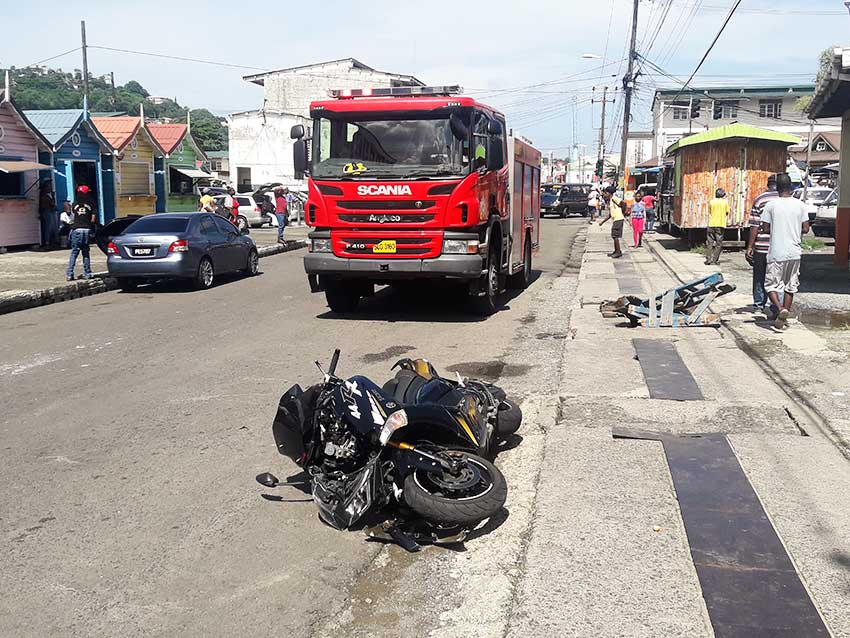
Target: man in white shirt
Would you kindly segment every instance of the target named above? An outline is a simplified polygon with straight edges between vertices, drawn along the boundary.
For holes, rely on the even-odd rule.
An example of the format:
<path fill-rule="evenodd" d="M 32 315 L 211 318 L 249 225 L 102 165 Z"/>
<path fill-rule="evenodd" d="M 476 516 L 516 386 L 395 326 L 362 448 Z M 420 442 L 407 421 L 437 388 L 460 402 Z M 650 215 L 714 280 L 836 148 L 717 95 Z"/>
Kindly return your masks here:
<path fill-rule="evenodd" d="M 800 261 L 802 252 L 802 235 L 809 232 L 809 219 L 805 204 L 791 196 L 792 184 L 790 176 L 785 173 L 777 175 L 776 184 L 779 197 L 765 204 L 761 219 L 763 233 L 770 233 L 770 245 L 767 257 L 767 269 L 765 279 L 765 288 L 773 304 L 781 308 L 774 324 L 777 329 L 783 330 L 787 328 L 787 322 L 794 296 L 799 286 Z M 780 301 L 779 293 L 784 293 L 784 299 Z"/>

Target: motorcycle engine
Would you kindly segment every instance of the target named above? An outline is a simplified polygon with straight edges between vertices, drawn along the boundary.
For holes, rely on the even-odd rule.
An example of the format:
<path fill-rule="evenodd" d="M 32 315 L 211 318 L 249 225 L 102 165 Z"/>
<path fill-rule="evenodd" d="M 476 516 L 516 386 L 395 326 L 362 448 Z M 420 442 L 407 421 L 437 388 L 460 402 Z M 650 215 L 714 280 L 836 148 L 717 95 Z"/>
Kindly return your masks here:
<path fill-rule="evenodd" d="M 327 470 L 351 471 L 362 466 L 364 454 L 357 437 L 342 422 L 334 421 L 324 427 L 323 464 Z"/>

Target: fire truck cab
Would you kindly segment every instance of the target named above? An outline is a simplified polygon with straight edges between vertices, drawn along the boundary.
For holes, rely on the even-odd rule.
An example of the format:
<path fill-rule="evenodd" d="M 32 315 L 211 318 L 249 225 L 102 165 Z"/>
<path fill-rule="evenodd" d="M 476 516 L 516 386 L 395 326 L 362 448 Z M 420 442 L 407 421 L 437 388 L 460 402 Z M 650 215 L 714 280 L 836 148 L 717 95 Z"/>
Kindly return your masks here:
<path fill-rule="evenodd" d="M 312 229 L 304 265 L 314 291 L 323 290 L 332 311 L 350 312 L 379 285 L 420 278 L 454 279 L 465 283 L 477 309 L 486 315 L 495 311 L 505 287 L 525 288 L 531 277 L 532 255 L 539 245 L 540 153 L 525 140 L 508 136 L 504 115 L 460 93 L 459 87 L 398 87 L 331 92 L 331 99 L 311 103 L 312 131 L 300 125 L 293 127 L 295 172 L 308 175 L 308 196 L 304 215 Z"/>

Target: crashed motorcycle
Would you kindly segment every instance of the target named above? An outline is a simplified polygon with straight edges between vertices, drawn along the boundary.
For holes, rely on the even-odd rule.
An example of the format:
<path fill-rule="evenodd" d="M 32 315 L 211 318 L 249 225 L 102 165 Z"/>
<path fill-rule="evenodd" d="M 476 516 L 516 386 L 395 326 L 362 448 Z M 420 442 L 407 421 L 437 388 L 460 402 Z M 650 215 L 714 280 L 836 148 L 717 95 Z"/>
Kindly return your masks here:
<path fill-rule="evenodd" d="M 336 529 L 346 529 L 365 519 L 367 513 L 390 509 L 395 515 L 371 530 L 373 536 L 381 536 L 381 530 L 410 550 L 419 542 L 462 541 L 466 531 L 498 512 L 506 502 L 507 486 L 501 471 L 486 457 L 492 454 L 496 439 L 515 433 L 523 419 L 519 407 L 505 397 L 504 391 L 491 384 L 459 376 L 454 380 L 440 377 L 428 360 L 402 359 L 393 366 L 399 372 L 382 387 L 362 375 L 344 379 L 335 375 L 340 352 L 336 350 L 326 373 L 316 361 L 324 381 L 305 390 L 296 384 L 281 397 L 272 429 L 278 451 L 300 465 L 308 474 L 313 498 L 322 520 Z M 270 488 L 280 485 L 274 476 L 265 472 L 256 479 Z M 418 531 L 401 523 L 415 521 Z"/>

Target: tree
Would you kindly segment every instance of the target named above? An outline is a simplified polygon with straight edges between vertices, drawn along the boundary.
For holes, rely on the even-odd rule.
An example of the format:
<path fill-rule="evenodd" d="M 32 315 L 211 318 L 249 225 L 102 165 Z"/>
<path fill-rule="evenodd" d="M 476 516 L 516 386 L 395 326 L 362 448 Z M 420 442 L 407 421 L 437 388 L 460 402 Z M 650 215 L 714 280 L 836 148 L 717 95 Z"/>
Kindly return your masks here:
<path fill-rule="evenodd" d="M 191 126 L 192 134 L 195 139 L 205 150 L 212 151 L 216 151 L 227 150 L 228 138 L 226 129 L 224 126 L 224 118 L 216 116 L 206 109 L 193 109 L 191 112 Z M 185 118 L 179 120 L 185 122 Z"/>

